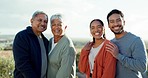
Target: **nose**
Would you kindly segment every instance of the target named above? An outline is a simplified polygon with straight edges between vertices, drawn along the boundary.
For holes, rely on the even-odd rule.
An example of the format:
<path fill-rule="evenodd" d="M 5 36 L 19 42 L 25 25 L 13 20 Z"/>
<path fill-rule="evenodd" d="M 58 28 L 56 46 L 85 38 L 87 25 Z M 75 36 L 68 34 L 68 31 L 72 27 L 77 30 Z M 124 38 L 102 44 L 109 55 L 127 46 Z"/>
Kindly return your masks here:
<path fill-rule="evenodd" d="M 47 23 L 43 20 L 42 22 L 41 20 L 41 25 L 46 25 Z"/>
<path fill-rule="evenodd" d="M 93 30 L 96 32 L 100 31 L 99 30 L 99 28 L 97 27 Z"/>
<path fill-rule="evenodd" d="M 59 26 L 57 25 L 55 25 L 55 28 L 59 28 Z"/>
<path fill-rule="evenodd" d="M 115 26 L 118 25 L 118 21 L 115 21 L 114 24 Z"/>

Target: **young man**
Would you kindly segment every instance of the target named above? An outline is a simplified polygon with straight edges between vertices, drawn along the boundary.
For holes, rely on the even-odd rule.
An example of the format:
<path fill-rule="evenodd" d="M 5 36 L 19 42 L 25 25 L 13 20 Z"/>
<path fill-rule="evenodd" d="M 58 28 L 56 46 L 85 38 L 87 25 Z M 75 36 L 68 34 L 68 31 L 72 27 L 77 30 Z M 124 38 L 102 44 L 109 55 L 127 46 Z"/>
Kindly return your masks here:
<path fill-rule="evenodd" d="M 142 78 L 141 73 L 144 73 L 146 71 L 147 67 L 147 55 L 145 46 L 143 42 L 140 37 L 137 36 L 131 33 L 124 30 L 125 20 L 124 21 L 124 16 L 122 12 L 116 9 L 115 9 L 110 12 L 109 13 L 107 16 L 108 25 L 111 31 L 115 34 L 115 38 L 111 40 L 113 43 L 117 45 L 117 47 L 114 46 L 110 44 L 109 46 L 108 44 L 108 50 L 118 61 L 117 60 L 116 73 L 116 78 Z M 117 50 L 119 51 L 111 51 L 113 50 Z M 117 48 L 118 46 L 118 49 Z"/>
<path fill-rule="evenodd" d="M 24 30 L 23 30 L 16 34 L 13 45 L 13 52 L 15 64 L 14 77 L 15 78 L 46 78 L 47 66 L 47 58 L 48 50 L 47 52 L 48 47 L 48 43 L 49 43 L 47 39 L 46 39 L 42 33 L 44 31 L 47 29 L 48 17 L 44 12 L 40 11 L 36 11 L 33 15 L 30 21 L 31 21 L 31 26 L 29 26 Z"/>

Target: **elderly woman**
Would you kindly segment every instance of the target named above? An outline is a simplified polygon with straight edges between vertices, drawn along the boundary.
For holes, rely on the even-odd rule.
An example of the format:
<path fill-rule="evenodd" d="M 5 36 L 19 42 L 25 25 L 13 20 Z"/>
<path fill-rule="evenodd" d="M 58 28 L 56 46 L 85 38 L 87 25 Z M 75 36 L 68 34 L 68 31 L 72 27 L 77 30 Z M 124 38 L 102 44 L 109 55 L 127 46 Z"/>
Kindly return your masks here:
<path fill-rule="evenodd" d="M 63 24 L 63 20 L 62 15 L 58 14 L 54 14 L 56 15 L 52 15 L 50 19 L 51 26 L 51 30 L 54 37 L 50 39 L 49 43 L 49 47 L 48 62 L 48 66 L 47 77 L 50 78 L 75 78 L 76 70 L 76 64 L 75 60 L 76 56 L 76 51 L 74 46 L 72 40 L 65 35 L 64 32 L 67 27 L 67 26 Z"/>

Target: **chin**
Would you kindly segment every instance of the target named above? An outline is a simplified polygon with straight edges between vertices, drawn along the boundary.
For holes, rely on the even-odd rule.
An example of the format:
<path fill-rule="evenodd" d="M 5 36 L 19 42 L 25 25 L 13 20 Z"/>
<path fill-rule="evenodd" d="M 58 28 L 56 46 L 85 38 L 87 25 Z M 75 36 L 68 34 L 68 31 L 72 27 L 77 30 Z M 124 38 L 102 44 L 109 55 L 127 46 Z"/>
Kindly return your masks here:
<path fill-rule="evenodd" d="M 112 32 L 115 34 L 120 34 L 124 31 L 120 31 L 118 32 Z"/>
<path fill-rule="evenodd" d="M 94 38 L 97 39 L 101 39 L 103 37 L 96 37 L 98 38 Z"/>
<path fill-rule="evenodd" d="M 42 32 L 46 30 L 47 29 L 41 29 L 40 31 Z"/>

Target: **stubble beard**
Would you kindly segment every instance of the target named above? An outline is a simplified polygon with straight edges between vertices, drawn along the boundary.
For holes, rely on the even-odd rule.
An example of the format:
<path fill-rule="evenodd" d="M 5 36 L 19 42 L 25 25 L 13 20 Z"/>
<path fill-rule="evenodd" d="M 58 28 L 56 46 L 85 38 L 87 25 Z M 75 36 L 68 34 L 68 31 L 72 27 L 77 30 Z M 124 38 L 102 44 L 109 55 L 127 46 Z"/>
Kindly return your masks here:
<path fill-rule="evenodd" d="M 113 30 L 111 30 L 115 35 L 122 34 L 120 33 L 124 32 L 123 27 L 120 28 L 122 29 L 118 32 L 117 32 Z"/>

